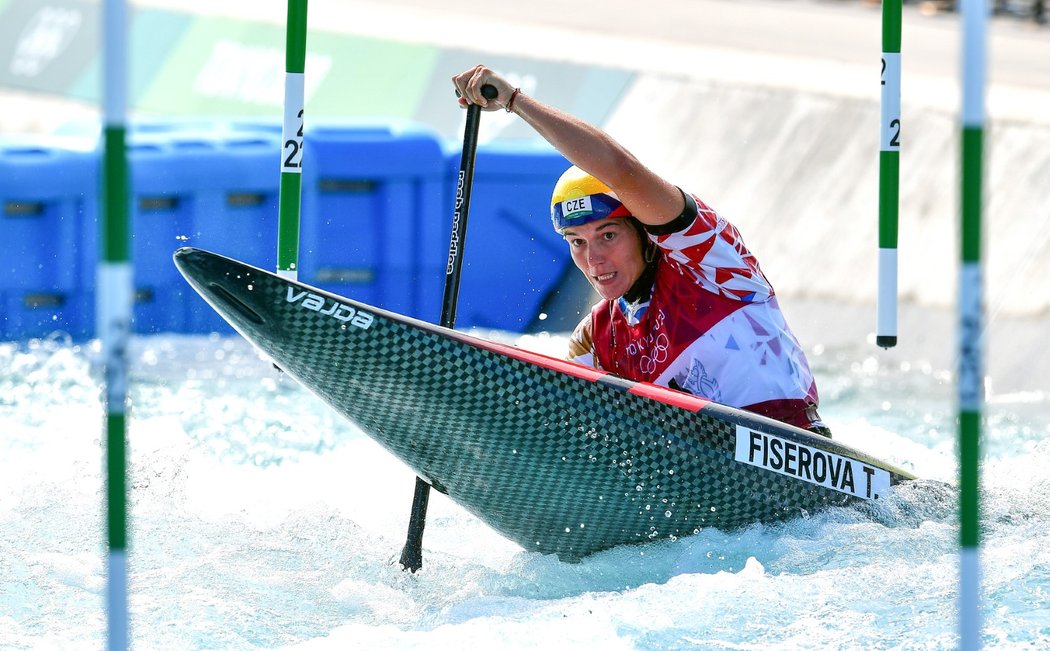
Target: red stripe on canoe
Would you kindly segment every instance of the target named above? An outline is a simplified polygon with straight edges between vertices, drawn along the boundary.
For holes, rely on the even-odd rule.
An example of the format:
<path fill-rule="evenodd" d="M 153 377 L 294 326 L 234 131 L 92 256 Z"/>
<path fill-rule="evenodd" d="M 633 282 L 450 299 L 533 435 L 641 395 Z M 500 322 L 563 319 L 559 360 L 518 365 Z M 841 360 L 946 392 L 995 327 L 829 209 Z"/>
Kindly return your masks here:
<path fill-rule="evenodd" d="M 457 332 L 453 334 L 466 343 L 549 369 L 591 381 L 597 381 L 608 374 L 608 372 L 581 365 L 567 360 L 552 357 L 513 346 L 477 338 Z M 709 404 L 708 400 L 686 393 L 649 383 L 631 382 L 629 393 L 648 398 L 695 412 L 699 411 Z"/>

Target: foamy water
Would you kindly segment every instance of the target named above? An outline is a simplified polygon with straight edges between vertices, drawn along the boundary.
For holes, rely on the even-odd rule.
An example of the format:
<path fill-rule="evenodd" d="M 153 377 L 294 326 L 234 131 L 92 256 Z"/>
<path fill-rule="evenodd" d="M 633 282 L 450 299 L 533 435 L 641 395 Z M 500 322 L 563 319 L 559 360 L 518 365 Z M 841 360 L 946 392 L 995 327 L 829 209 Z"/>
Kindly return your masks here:
<path fill-rule="evenodd" d="M 783 523 L 727 532 L 710 529 L 676 541 L 613 549 L 572 564 L 521 550 L 440 494 L 432 496 L 421 573 L 407 574 L 395 563 L 403 543 L 414 475 L 397 460 L 263 360 L 239 337 L 136 337 L 132 345 L 130 606 L 132 642 L 137 649 L 558 648 L 650 649 L 883 648 L 948 649 L 957 646 L 958 527 L 955 512 L 955 411 L 950 373 L 920 362 L 884 366 L 864 341 L 849 349 L 810 352 L 823 396 L 822 413 L 839 439 L 922 476 L 876 506 L 834 509 Z M 0 345 L 0 649 L 98 649 L 105 638 L 101 382 L 91 363 L 93 347 L 56 339 Z M 1044 470 L 1050 461 L 1050 405 L 1042 393 L 1020 393 L 990 400 L 984 434 L 983 552 L 984 634 L 989 648 L 1050 647 L 1050 483 Z M 558 353 L 564 336 L 501 337 L 525 347 Z"/>

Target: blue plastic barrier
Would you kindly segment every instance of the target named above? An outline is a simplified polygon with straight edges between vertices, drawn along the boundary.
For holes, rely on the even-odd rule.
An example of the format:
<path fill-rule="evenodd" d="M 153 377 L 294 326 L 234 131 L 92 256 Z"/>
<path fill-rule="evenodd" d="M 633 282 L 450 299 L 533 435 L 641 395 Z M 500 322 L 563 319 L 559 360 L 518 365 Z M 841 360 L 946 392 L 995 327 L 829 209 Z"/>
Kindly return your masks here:
<path fill-rule="evenodd" d="M 89 152 L 78 152 L 56 145 L 0 141 L 0 239 L 3 243 L 3 254 L 0 258 L 0 339 L 13 340 L 45 336 L 55 331 L 63 331 L 81 339 L 94 331 L 92 302 L 82 285 L 85 274 L 94 274 L 94 265 L 85 268 L 86 261 L 80 254 L 85 247 L 94 247 L 97 159 Z"/>
<path fill-rule="evenodd" d="M 433 322 L 439 318 L 445 254 L 441 250 L 444 233 L 442 215 L 445 179 L 444 157 L 439 139 L 432 131 L 412 124 L 331 124 L 308 127 L 304 137 L 302 213 L 299 280 L 382 308 Z"/>
<path fill-rule="evenodd" d="M 549 212 L 550 198 L 555 182 L 569 164 L 562 155 L 548 146 L 533 143 L 501 144 L 478 147 L 466 240 L 463 274 L 458 308 L 457 327 L 478 327 L 520 332 L 533 328 L 541 309 L 572 264 L 565 242 L 551 227 Z M 447 154 L 450 179 L 454 179 L 460 165 L 461 156 L 458 147 Z M 455 186 L 450 181 L 445 211 L 450 225 Z"/>
<path fill-rule="evenodd" d="M 173 265 L 171 254 L 181 246 L 195 246 L 224 254 L 267 269 L 275 268 L 279 174 L 280 131 L 268 128 L 229 128 L 225 125 L 197 127 L 191 123 L 159 123 L 134 126 L 128 140 L 131 189 L 132 249 L 136 295 L 134 326 L 135 332 L 232 332 L 231 328 L 186 284 Z"/>
<path fill-rule="evenodd" d="M 459 159 L 432 131 L 411 123 L 328 124 L 309 126 L 305 136 L 299 279 L 379 307 L 433 322 L 439 319 Z M 130 217 L 136 299 L 133 326 L 136 333 L 227 333 L 232 331 L 181 278 L 170 258 L 174 250 L 187 245 L 209 249 L 270 270 L 275 267 L 280 171 L 280 124 L 265 122 L 166 121 L 133 123 L 129 129 Z M 0 141 L 0 235 L 5 243 L 0 276 L 0 338 L 39 337 L 60 329 L 79 339 L 94 336 L 100 150 L 94 148 L 97 134 L 87 130 L 79 150 L 61 146 Z M 521 331 L 531 328 L 571 263 L 562 239 L 549 228 L 548 206 L 551 187 L 568 162 L 548 147 L 520 144 L 480 147 L 477 157 L 457 325 Z"/>

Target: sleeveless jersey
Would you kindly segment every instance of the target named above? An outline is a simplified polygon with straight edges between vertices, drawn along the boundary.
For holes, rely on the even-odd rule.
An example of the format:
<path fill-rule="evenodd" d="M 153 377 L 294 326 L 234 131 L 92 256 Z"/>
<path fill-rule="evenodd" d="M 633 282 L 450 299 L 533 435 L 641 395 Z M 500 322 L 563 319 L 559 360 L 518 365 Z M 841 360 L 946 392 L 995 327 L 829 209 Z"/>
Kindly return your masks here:
<path fill-rule="evenodd" d="M 818 399 L 815 383 L 803 351 L 785 321 L 772 288 L 735 227 L 694 196 L 698 216 L 679 231 L 661 235 L 648 234 L 659 250 L 652 291 L 648 303 L 628 304 L 624 299 L 599 301 L 574 332 L 570 344 L 570 359 L 637 381 L 644 381 L 681 390 L 725 405 L 741 408 L 807 429 L 824 427 L 816 411 Z"/>

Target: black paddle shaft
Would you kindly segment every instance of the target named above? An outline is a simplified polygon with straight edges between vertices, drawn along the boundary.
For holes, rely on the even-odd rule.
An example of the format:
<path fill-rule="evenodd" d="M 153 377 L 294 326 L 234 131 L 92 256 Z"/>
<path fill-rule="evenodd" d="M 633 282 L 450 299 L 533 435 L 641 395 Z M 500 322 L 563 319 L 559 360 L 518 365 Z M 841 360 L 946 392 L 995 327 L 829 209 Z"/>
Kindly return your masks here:
<path fill-rule="evenodd" d="M 480 123 L 481 107 L 470 103 L 467 108 L 461 163 L 457 179 L 457 185 L 440 320 L 440 325 L 447 328 L 454 328 L 457 308 L 470 198 Z M 429 499 L 430 485 L 422 479 L 417 477 L 405 546 L 402 551 L 400 561 L 403 569 L 414 572 L 422 568 L 422 539 Z M 490 100 L 498 97 L 498 91 L 494 86 L 487 84 L 481 88 L 483 97 Z"/>

